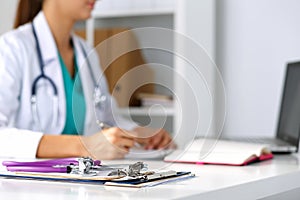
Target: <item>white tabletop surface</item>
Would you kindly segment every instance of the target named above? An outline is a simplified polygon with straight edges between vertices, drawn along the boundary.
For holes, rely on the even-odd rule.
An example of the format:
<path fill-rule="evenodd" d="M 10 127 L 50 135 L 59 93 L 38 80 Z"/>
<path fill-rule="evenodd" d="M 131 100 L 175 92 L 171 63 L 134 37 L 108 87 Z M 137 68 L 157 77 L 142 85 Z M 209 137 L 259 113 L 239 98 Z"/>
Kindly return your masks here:
<path fill-rule="evenodd" d="M 150 169 L 169 169 L 181 171 L 191 171 L 196 174 L 195 178 L 151 187 L 138 189 L 96 185 L 68 183 L 49 182 L 45 181 L 19 180 L 6 179 L 0 178 L 0 199 L 32 199 L 45 200 L 45 199 L 58 200 L 113 199 L 187 199 L 223 199 L 255 199 L 262 198 L 281 193 L 291 191 L 300 188 L 300 169 L 299 161 L 300 157 L 297 153 L 293 155 L 275 155 L 274 159 L 241 167 L 209 165 L 177 164 L 166 163 L 158 160 L 153 160 L 145 161 L 148 165 Z M 126 163 L 130 164 L 137 161 L 123 160 L 115 161 L 104 161 L 105 164 L 117 164 Z"/>

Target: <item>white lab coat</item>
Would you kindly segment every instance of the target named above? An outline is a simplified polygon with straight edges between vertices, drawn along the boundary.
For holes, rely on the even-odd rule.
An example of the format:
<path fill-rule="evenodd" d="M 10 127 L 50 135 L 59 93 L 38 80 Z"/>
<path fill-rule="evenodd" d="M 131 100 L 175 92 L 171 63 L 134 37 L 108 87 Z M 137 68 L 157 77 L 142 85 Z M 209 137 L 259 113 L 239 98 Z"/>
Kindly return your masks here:
<path fill-rule="evenodd" d="M 43 134 L 60 134 L 65 126 L 66 116 L 66 107 L 64 87 L 61 68 L 58 57 L 58 51 L 53 37 L 43 12 L 40 12 L 33 22 L 34 23 L 42 54 L 45 74 L 51 78 L 55 84 L 58 90 L 58 100 L 59 104 L 56 112 L 58 112 L 58 122 L 56 126 L 51 127 L 53 110 L 52 101 L 53 88 L 49 84 L 44 81 L 40 81 L 40 86 L 45 89 L 39 90 L 38 103 L 39 123 L 34 123 L 32 109 L 30 100 L 32 83 L 41 73 L 38 60 L 37 52 L 31 24 L 27 24 L 22 26 L 17 29 L 7 33 L 0 38 L 0 157 L 35 157 L 39 142 Z M 77 36 L 73 35 L 73 41 L 81 80 L 86 104 L 86 114 L 84 128 L 84 135 L 96 133 L 99 129 L 96 123 L 96 119 L 125 129 L 130 130 L 137 126 L 135 123 L 126 120 L 115 114 L 116 104 L 113 98 L 109 95 L 106 80 L 102 78 L 100 82 L 101 91 L 107 99 L 103 110 L 95 108 L 93 101 L 93 94 L 95 84 L 91 76 L 101 77 L 102 73 L 99 64 L 97 53 L 87 46 L 85 42 Z M 85 50 L 89 57 L 93 74 L 86 63 L 84 54 L 80 45 L 80 43 L 84 44 Z"/>

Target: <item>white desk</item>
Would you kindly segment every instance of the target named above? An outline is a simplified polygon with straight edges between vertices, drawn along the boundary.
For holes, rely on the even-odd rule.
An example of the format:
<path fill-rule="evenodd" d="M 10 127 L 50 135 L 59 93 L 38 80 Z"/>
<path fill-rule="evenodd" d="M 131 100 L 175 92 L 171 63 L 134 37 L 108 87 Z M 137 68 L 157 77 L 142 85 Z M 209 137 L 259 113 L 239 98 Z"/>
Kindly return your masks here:
<path fill-rule="evenodd" d="M 280 155 L 271 160 L 242 167 L 219 166 L 207 165 L 175 164 L 165 163 L 161 161 L 146 161 L 151 169 L 166 168 L 185 171 L 189 170 L 195 173 L 196 177 L 184 181 L 174 182 L 149 188 L 136 189 L 104 186 L 100 185 L 94 185 L 38 181 L 20 180 L 0 179 L 0 199 L 30 199 L 47 200 L 45 199 L 60 200 L 111 199 L 185 199 L 255 199 L 262 198 L 282 193 L 287 194 L 299 195 L 300 191 L 300 169 L 299 164 L 300 156 L 297 154 L 293 155 Z M 104 163 L 131 163 L 135 161 L 107 161 Z"/>

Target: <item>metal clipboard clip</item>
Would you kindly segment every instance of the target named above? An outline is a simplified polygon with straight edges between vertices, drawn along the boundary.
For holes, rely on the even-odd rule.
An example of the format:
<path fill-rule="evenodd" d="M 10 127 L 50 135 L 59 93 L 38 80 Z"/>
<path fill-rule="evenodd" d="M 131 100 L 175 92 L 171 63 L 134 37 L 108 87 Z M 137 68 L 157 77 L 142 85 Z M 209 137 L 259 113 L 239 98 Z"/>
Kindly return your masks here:
<path fill-rule="evenodd" d="M 130 164 L 128 168 L 126 168 L 114 170 L 107 176 L 116 176 L 123 177 L 123 179 L 119 179 L 115 181 L 138 180 L 143 180 L 148 181 L 157 179 L 161 179 L 169 177 L 176 176 L 177 174 L 177 172 L 173 170 L 165 171 L 160 172 L 148 171 L 148 168 L 146 164 L 142 162 L 138 162 L 131 165 Z"/>
<path fill-rule="evenodd" d="M 124 168 L 112 170 L 108 175 L 109 176 L 114 176 L 129 177 L 134 178 L 144 176 L 149 174 L 153 174 L 155 172 L 150 171 L 147 171 L 148 169 L 147 165 L 145 163 L 141 162 L 136 162 L 136 163 L 129 165 L 128 168 Z"/>

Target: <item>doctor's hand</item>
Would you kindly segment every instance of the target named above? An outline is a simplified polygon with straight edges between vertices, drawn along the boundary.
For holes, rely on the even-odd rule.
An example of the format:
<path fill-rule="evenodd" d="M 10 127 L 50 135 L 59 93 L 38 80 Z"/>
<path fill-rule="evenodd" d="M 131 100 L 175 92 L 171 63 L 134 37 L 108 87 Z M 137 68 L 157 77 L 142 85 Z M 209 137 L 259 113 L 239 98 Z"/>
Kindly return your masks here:
<path fill-rule="evenodd" d="M 136 132 L 138 139 L 135 139 L 137 142 L 144 146 L 144 148 L 149 150 L 154 149 L 165 149 L 176 148 L 176 144 L 172 141 L 172 139 L 170 135 L 166 130 L 162 129 L 155 129 L 144 127 L 138 127 L 134 129 L 134 132 Z"/>
<path fill-rule="evenodd" d="M 82 138 L 82 142 L 86 150 L 87 157 L 88 156 L 90 156 L 96 159 L 102 159 L 106 160 L 115 159 L 119 159 L 124 158 L 124 156 L 128 153 L 130 148 L 134 145 L 134 138 L 127 132 L 119 128 L 113 127 L 111 128 L 105 129 L 93 135 L 89 136 L 83 136 Z"/>

